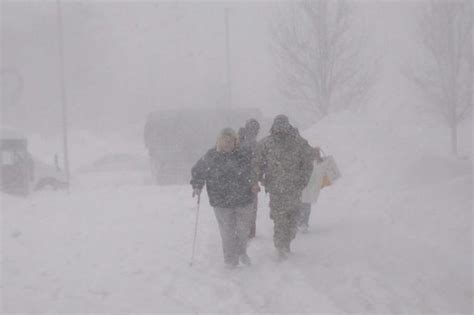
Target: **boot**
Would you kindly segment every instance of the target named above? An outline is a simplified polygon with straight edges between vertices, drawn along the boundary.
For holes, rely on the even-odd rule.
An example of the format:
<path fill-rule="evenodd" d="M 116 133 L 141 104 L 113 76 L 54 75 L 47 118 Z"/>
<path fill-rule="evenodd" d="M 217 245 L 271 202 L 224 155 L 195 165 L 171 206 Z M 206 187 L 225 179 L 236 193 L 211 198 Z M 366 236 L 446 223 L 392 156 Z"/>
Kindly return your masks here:
<path fill-rule="evenodd" d="M 240 257 L 240 261 L 243 265 L 250 266 L 252 264 L 251 261 L 250 257 L 245 253 L 246 254 L 241 255 Z"/>
<path fill-rule="evenodd" d="M 277 255 L 278 255 L 277 257 L 278 261 L 284 261 L 288 259 L 288 252 L 284 249 L 277 249 Z"/>

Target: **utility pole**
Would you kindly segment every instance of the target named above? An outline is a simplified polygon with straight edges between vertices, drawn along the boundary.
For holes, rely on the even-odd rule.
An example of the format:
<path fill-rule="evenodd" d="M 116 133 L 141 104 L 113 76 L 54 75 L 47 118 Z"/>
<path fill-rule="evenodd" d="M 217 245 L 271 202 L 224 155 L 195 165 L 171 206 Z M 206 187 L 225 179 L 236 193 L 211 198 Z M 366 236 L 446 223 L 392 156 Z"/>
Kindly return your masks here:
<path fill-rule="evenodd" d="M 227 72 L 226 70 L 227 78 L 227 100 L 228 104 L 227 104 L 229 109 L 232 108 L 232 90 L 231 71 L 230 50 L 229 19 L 229 10 L 227 7 L 225 10 L 225 31 L 226 53 L 226 60 Z"/>
<path fill-rule="evenodd" d="M 63 144 L 64 163 L 64 167 L 69 188 L 70 180 L 69 162 L 68 155 L 68 131 L 67 108 L 67 103 L 65 86 L 64 63 L 64 54 L 63 31 L 63 27 L 61 5 L 61 1 L 57 0 L 57 17 L 58 31 L 59 65 L 60 90 L 61 94 L 62 113 L 62 122 Z"/>

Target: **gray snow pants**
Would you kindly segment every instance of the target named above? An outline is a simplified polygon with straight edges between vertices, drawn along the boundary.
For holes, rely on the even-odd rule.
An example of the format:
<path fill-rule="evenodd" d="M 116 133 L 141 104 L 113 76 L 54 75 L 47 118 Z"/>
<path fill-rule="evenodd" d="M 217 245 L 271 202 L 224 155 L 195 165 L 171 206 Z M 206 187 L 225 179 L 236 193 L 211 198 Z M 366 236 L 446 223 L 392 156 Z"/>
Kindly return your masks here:
<path fill-rule="evenodd" d="M 252 204 L 249 204 L 243 207 L 231 208 L 222 208 L 218 207 L 214 208 L 215 215 L 217 220 L 222 240 L 222 244 L 225 264 L 237 265 L 239 261 L 239 256 L 246 254 L 247 245 L 253 213 Z"/>
<path fill-rule="evenodd" d="M 258 195 L 255 195 L 251 207 L 252 205 L 252 216 L 250 226 L 250 231 L 249 238 L 254 238 L 256 235 L 256 222 L 257 218 L 258 200 Z"/>
<path fill-rule="evenodd" d="M 298 222 L 298 226 L 304 226 L 308 227 L 310 215 L 311 215 L 311 210 L 312 204 L 310 203 L 302 202 L 301 204 L 299 217 Z"/>
<path fill-rule="evenodd" d="M 274 194 L 270 193 L 270 217 L 274 222 L 274 234 L 273 238 L 275 247 L 280 250 L 290 251 L 290 243 L 296 237 L 297 226 L 300 213 L 301 199 L 301 193 L 296 192 L 292 194 Z"/>

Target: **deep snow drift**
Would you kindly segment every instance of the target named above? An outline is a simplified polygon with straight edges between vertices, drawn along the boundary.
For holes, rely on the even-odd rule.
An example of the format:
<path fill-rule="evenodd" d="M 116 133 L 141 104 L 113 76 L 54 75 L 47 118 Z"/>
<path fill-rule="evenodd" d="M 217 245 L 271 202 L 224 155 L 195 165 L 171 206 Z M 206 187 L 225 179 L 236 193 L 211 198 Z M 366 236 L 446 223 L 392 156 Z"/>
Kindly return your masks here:
<path fill-rule="evenodd" d="M 268 216 L 268 198 L 261 192 L 256 237 L 249 246 L 249 254 L 253 260 L 253 266 L 229 270 L 223 268 L 220 240 L 213 212 L 204 197 L 201 204 L 195 264 L 189 267 L 196 206 L 189 186 L 155 186 L 148 184 L 146 171 L 76 173 L 74 186 L 69 194 L 48 191 L 35 194 L 25 200 L 2 194 L 2 313 L 158 312 L 200 312 L 423 313 L 472 313 L 472 156 L 459 160 L 448 155 L 439 141 L 425 141 L 424 130 L 411 126 L 395 129 L 352 113 L 341 113 L 329 117 L 303 133 L 314 145 L 318 144 L 339 163 L 343 176 L 335 185 L 324 190 L 317 205 L 313 207 L 309 234 L 299 234 L 293 244 L 293 253 L 287 262 L 277 263 L 272 242 L 272 223 Z M 88 143 L 72 143 L 77 152 Z"/>

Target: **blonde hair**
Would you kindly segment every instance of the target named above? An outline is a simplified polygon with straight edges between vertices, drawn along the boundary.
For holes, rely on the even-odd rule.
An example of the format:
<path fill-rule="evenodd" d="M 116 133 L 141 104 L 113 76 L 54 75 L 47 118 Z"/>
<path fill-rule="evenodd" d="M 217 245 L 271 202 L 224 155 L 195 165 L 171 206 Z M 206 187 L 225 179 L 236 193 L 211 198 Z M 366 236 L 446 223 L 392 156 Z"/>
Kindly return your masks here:
<path fill-rule="evenodd" d="M 233 141 L 234 143 L 234 149 L 238 147 L 239 143 L 239 139 L 237 133 L 231 128 L 224 128 L 219 134 L 216 143 L 216 150 L 219 152 L 224 152 L 224 147 L 229 141 Z"/>

